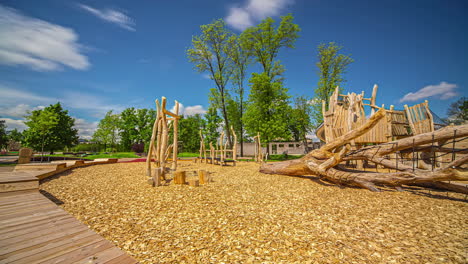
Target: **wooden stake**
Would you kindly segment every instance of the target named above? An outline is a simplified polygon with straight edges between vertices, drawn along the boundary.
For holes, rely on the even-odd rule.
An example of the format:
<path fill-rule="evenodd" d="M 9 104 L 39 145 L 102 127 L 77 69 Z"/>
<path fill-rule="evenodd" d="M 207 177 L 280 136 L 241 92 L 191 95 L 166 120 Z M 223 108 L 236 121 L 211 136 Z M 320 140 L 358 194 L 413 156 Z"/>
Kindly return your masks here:
<path fill-rule="evenodd" d="M 178 117 L 179 107 L 179 102 L 177 101 L 175 101 L 175 108 L 174 125 L 173 144 L 173 157 L 172 170 L 174 170 L 174 172 L 177 168 L 177 164 L 178 146 L 178 123 L 179 115 Z"/>

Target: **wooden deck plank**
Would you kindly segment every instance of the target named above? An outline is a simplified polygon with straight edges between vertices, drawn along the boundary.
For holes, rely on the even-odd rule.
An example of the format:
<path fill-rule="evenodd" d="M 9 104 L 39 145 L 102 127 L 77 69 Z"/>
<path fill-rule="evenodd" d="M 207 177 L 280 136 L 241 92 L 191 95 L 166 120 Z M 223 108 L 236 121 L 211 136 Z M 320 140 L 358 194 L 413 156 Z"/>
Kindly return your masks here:
<path fill-rule="evenodd" d="M 54 225 L 47 228 L 42 227 L 33 231 L 20 235 L 9 238 L 4 238 L 0 239 L 0 244 L 13 244 L 21 242 L 26 241 L 51 234 L 69 230 L 73 228 L 82 226 L 83 224 L 77 221 L 71 221 L 66 223 L 62 222 L 58 225 Z"/>
<path fill-rule="evenodd" d="M 13 254 L 5 259 L 5 262 L 0 261 L 0 264 L 5 263 L 32 263 L 36 262 L 45 261 L 62 255 L 72 251 L 79 247 L 83 247 L 103 240 L 102 236 L 89 232 L 80 233 L 66 241 L 59 241 L 47 244 L 42 247 L 35 248 L 35 249 L 22 252 L 18 254 Z"/>
<path fill-rule="evenodd" d="M 99 252 L 108 249 L 114 246 L 107 240 L 102 240 L 95 243 L 82 247 L 76 249 L 67 253 L 54 258 L 43 261 L 37 263 L 45 264 L 74 263 L 85 258 L 88 258 Z"/>
<path fill-rule="evenodd" d="M 122 256 L 125 256 L 125 253 L 123 251 L 116 247 L 112 247 L 102 251 L 98 252 L 92 256 L 82 259 L 73 263 L 78 264 L 99 263 L 105 263 L 112 260 Z M 125 257 L 129 258 L 129 255 Z"/>
<path fill-rule="evenodd" d="M 15 226 L 1 227 L 0 228 L 0 236 L 1 236 L 8 233 L 14 232 L 20 230 L 27 230 L 31 228 L 34 229 L 40 228 L 44 225 L 48 224 L 49 223 L 56 223 L 62 221 L 67 221 L 67 219 L 71 219 L 76 220 L 73 216 L 66 214 L 62 214 L 64 215 L 57 215 L 53 217 L 36 221 Z"/>
<path fill-rule="evenodd" d="M 135 259 L 124 252 L 80 222 L 42 194 L 38 192 L 38 188 L 26 189 L 20 187 L 25 184 L 38 185 L 38 178 L 45 177 L 56 174 L 68 169 L 59 165 L 55 171 L 46 170 L 47 166 L 43 165 L 40 171 L 21 171 L 0 175 L 0 189 L 5 190 L 5 186 L 16 185 L 13 189 L 6 192 L 0 191 L 0 264 L 5 263 L 70 263 L 74 262 L 83 263 L 138 263 Z M 33 168 L 37 165 L 32 165 L 23 169 Z"/>

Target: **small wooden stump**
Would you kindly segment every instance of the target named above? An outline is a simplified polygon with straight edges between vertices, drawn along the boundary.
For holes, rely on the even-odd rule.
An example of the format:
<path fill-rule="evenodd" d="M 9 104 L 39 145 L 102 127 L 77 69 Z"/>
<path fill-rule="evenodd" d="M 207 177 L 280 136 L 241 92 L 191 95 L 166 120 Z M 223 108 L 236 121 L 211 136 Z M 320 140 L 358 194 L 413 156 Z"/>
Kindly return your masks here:
<path fill-rule="evenodd" d="M 174 184 L 185 184 L 186 180 L 186 172 L 184 171 L 177 171 L 175 172 L 174 173 Z"/>
<path fill-rule="evenodd" d="M 189 180 L 189 186 L 196 187 L 198 187 L 200 184 L 199 180 Z"/>
<path fill-rule="evenodd" d="M 160 186 L 162 185 L 161 182 L 164 177 L 163 172 L 161 168 L 157 168 L 154 170 L 154 174 L 152 178 L 154 183 L 153 187 L 154 186 Z"/>
<path fill-rule="evenodd" d="M 204 180 L 206 179 L 206 171 L 204 170 L 198 170 L 199 182 L 200 184 L 204 184 L 208 181 Z"/>

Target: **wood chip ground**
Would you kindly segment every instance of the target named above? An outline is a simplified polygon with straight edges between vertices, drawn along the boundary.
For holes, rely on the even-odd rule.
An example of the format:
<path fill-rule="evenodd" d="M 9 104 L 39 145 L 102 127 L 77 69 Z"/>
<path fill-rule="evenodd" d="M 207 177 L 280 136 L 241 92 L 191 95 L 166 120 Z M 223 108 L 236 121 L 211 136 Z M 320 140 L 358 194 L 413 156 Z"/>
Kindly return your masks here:
<path fill-rule="evenodd" d="M 362 189 L 342 188 L 308 177 L 291 177 L 258 173 L 258 164 L 241 162 L 234 168 L 184 162 L 178 167 L 182 170 L 204 169 L 212 172 L 213 182 L 197 187 L 171 185 L 154 188 L 147 184 L 144 163 L 124 163 L 104 165 L 75 169 L 43 182 L 40 188 L 63 202 L 62 207 L 91 228 L 143 263 L 369 263 L 468 263 L 468 205 L 463 195 L 415 188 L 405 188 L 404 193 L 388 189 L 380 193 L 375 193 Z"/>

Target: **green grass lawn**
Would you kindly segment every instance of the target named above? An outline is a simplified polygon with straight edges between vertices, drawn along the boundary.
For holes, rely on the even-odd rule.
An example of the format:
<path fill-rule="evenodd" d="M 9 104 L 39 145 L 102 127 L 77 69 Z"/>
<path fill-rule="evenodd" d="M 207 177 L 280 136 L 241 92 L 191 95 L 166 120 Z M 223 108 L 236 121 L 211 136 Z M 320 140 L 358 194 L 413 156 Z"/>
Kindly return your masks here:
<path fill-rule="evenodd" d="M 82 158 L 91 160 L 101 158 L 139 158 L 141 157 L 132 152 L 117 152 L 115 153 L 108 153 L 110 154 L 101 153 L 94 155 L 82 156 L 84 157 L 79 156 L 58 154 L 48 155 L 44 155 L 44 157 L 65 157 L 78 158 Z M 40 157 L 40 155 L 36 155 L 36 157 Z"/>
<path fill-rule="evenodd" d="M 0 156 L 16 156 L 20 153 L 17 151 L 11 151 L 6 154 L 0 154 Z"/>
<path fill-rule="evenodd" d="M 199 155 L 199 153 L 198 153 L 182 152 L 178 154 L 178 157 L 198 157 Z"/>

